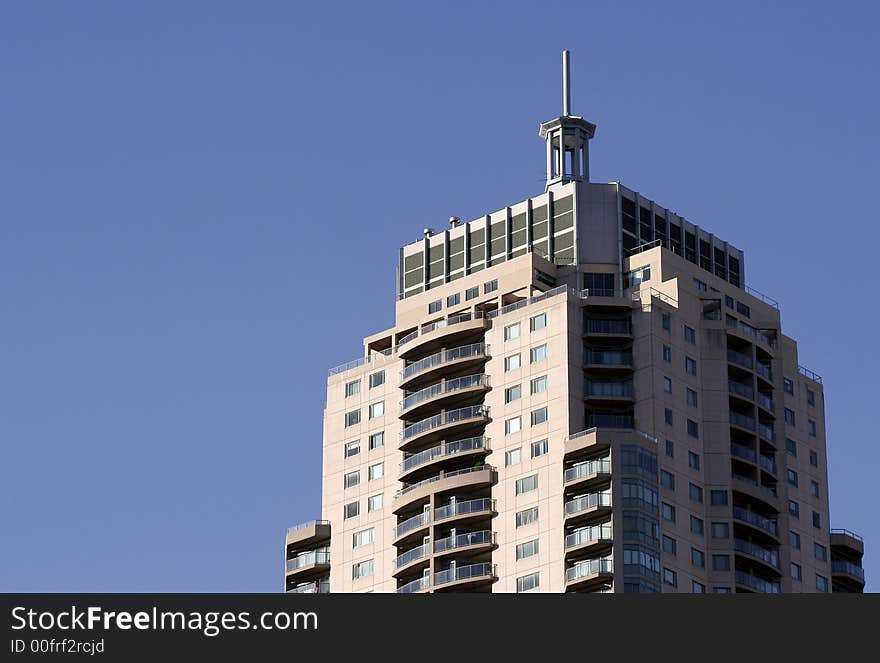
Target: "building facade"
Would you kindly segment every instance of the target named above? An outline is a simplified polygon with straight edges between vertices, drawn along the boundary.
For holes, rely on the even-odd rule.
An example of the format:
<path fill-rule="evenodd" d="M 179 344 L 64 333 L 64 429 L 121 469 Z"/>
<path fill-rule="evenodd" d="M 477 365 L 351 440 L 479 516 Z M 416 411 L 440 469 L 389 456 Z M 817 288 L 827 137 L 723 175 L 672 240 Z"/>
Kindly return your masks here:
<path fill-rule="evenodd" d="M 285 590 L 289 592 L 807 592 L 862 591 L 862 541 L 850 532 L 830 529 L 822 378 L 801 365 L 796 341 L 783 333 L 778 303 L 745 285 L 744 252 L 622 184 L 589 182 L 589 143 L 597 127 L 569 112 L 566 57 L 564 115 L 539 126 L 547 147 L 545 192 L 466 223 L 453 219 L 442 233 L 425 229 L 424 238 L 400 249 L 395 326 L 365 338 L 362 357 L 329 371 L 324 419 L 322 519 L 289 529 L 285 540 Z"/>

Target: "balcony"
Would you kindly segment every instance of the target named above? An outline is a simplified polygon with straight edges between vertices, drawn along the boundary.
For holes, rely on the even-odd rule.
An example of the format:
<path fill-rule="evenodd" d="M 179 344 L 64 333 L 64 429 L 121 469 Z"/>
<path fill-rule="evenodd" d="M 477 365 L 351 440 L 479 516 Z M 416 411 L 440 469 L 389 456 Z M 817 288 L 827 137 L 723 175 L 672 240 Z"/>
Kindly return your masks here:
<path fill-rule="evenodd" d="M 601 458 L 580 462 L 575 464 L 564 470 L 564 489 L 572 489 L 576 487 L 584 487 L 610 479 L 611 475 L 611 462 L 610 458 Z"/>
<path fill-rule="evenodd" d="M 774 409 L 773 399 L 760 392 L 758 392 L 756 400 L 759 406 L 765 410 L 772 413 Z"/>
<path fill-rule="evenodd" d="M 429 542 L 409 550 L 403 553 L 396 558 L 394 564 L 394 576 L 416 562 L 428 559 L 431 551 L 431 546 Z"/>
<path fill-rule="evenodd" d="M 607 515 L 611 507 L 611 490 L 591 493 L 574 498 L 564 503 L 564 516 L 565 524 L 570 524 L 575 520 L 581 520 L 590 516 L 603 516 Z"/>
<path fill-rule="evenodd" d="M 397 346 L 398 355 L 405 359 L 417 352 L 429 351 L 436 346 L 480 338 L 488 327 L 488 321 L 479 310 L 436 321 L 425 325 L 416 331 L 400 339 Z"/>
<path fill-rule="evenodd" d="M 489 346 L 484 343 L 474 343 L 439 352 L 407 365 L 400 374 L 400 387 L 404 388 L 431 381 L 439 370 L 463 369 L 475 363 L 483 362 L 489 358 Z"/>
<path fill-rule="evenodd" d="M 592 585 L 601 584 L 612 581 L 613 577 L 613 563 L 611 557 L 603 557 L 581 561 L 566 569 L 565 574 L 566 591 L 585 588 Z"/>
<path fill-rule="evenodd" d="M 726 325 L 729 329 L 739 333 L 752 339 L 760 342 L 769 347 L 772 347 L 772 340 L 770 336 L 760 330 L 732 317 L 728 316 Z"/>
<path fill-rule="evenodd" d="M 489 387 L 489 375 L 476 374 L 443 381 L 408 395 L 400 404 L 400 416 L 408 415 L 412 416 L 414 411 L 430 404 L 437 406 L 442 403 L 447 405 L 454 401 L 460 401 L 468 397 L 485 392 Z"/>
<path fill-rule="evenodd" d="M 330 584 L 329 579 L 323 579 L 297 585 L 291 588 L 286 590 L 286 593 L 301 594 L 325 594 L 330 593 Z"/>
<path fill-rule="evenodd" d="M 603 381 L 587 380 L 585 383 L 585 398 L 589 400 L 606 401 L 632 401 L 634 397 L 633 384 L 631 380 L 627 381 Z"/>
<path fill-rule="evenodd" d="M 584 352 L 584 364 L 586 368 L 617 370 L 624 369 L 632 369 L 633 361 L 632 353 L 628 351 L 602 350 L 596 350 L 586 349 Z"/>
<path fill-rule="evenodd" d="M 755 372 L 767 381 L 771 383 L 773 379 L 772 374 L 772 370 L 770 365 L 757 361 L 756 364 Z"/>
<path fill-rule="evenodd" d="M 586 414 L 586 422 L 589 427 L 619 429 L 632 429 L 634 426 L 634 418 L 632 414 L 624 413 L 602 412 L 594 412 L 588 411 Z"/>
<path fill-rule="evenodd" d="M 437 475 L 403 488 L 395 494 L 394 513 L 399 512 L 416 501 L 423 501 L 431 494 L 465 487 L 480 486 L 491 486 L 495 479 L 495 468 L 484 464 L 473 467 L 465 468 L 449 472 L 442 472 Z"/>
<path fill-rule="evenodd" d="M 445 521 L 453 519 L 490 516 L 495 513 L 495 503 L 494 499 L 488 498 L 480 498 L 471 500 L 456 502 L 436 508 L 434 512 L 434 516 L 435 522 Z"/>
<path fill-rule="evenodd" d="M 743 368 L 750 370 L 752 370 L 754 366 L 754 361 L 750 356 L 728 348 L 727 356 L 728 358 L 728 363 L 734 364 Z"/>
<path fill-rule="evenodd" d="M 408 583 L 398 588 L 397 593 L 405 594 L 412 593 L 420 593 L 428 591 L 430 588 L 430 576 L 424 576 Z"/>
<path fill-rule="evenodd" d="M 754 527 L 774 537 L 778 537 L 778 528 L 777 521 L 763 516 L 743 508 L 735 506 L 732 509 L 733 517 Z"/>
<path fill-rule="evenodd" d="M 423 442 L 442 437 L 441 433 L 445 435 L 453 435 L 458 429 L 470 426 L 482 426 L 489 422 L 489 407 L 481 404 L 443 412 L 414 423 L 404 428 L 400 435 L 401 447 L 405 444 L 409 445 L 417 440 Z"/>
<path fill-rule="evenodd" d="M 754 390 L 750 387 L 734 381 L 728 381 L 728 389 L 730 393 L 750 401 L 754 400 Z"/>
<path fill-rule="evenodd" d="M 489 439 L 485 436 L 477 436 L 469 438 L 447 442 L 417 453 L 406 454 L 404 460 L 400 465 L 400 477 L 402 481 L 415 470 L 428 467 L 433 464 L 452 457 L 458 458 L 469 457 L 475 454 L 484 453 L 489 450 Z"/>
<path fill-rule="evenodd" d="M 293 548 L 314 547 L 330 538 L 331 530 L 329 521 L 323 520 L 314 520 L 302 523 L 287 529 L 286 538 L 286 545 Z"/>
<path fill-rule="evenodd" d="M 434 589 L 473 588 L 479 585 L 490 583 L 496 579 L 495 565 L 488 562 L 459 566 L 434 573 Z"/>
<path fill-rule="evenodd" d="M 735 573 L 735 581 L 738 586 L 747 588 L 749 590 L 761 593 L 780 593 L 780 586 L 779 582 L 773 582 L 762 579 L 749 573 L 737 570 Z"/>
<path fill-rule="evenodd" d="M 604 524 L 596 525 L 577 530 L 565 536 L 564 544 L 566 556 L 570 558 L 578 554 L 595 554 L 599 548 L 609 547 L 612 543 L 612 526 L 609 522 Z"/>
<path fill-rule="evenodd" d="M 742 459 L 755 463 L 757 462 L 757 454 L 753 449 L 735 442 L 731 442 L 730 449 L 731 447 L 731 455 L 736 457 Z"/>
<path fill-rule="evenodd" d="M 778 495 L 775 486 L 761 484 L 755 479 L 733 472 L 731 476 L 738 483 L 732 487 L 734 490 L 747 495 L 765 504 L 770 508 L 774 510 L 778 510 Z"/>
<path fill-rule="evenodd" d="M 328 548 L 315 550 L 304 552 L 286 560 L 286 570 L 288 574 L 297 573 L 308 570 L 317 570 L 326 571 L 330 565 L 330 552 Z"/>
<path fill-rule="evenodd" d="M 631 319 L 608 319 L 586 318 L 584 331 L 586 336 L 613 337 L 631 337 L 632 333 Z"/>
<path fill-rule="evenodd" d="M 775 437 L 774 430 L 773 426 L 759 422 L 757 428 L 760 436 L 768 441 L 773 442 L 775 441 Z"/>
<path fill-rule="evenodd" d="M 466 533 L 439 539 L 434 542 L 434 554 L 441 554 L 453 551 L 459 551 L 463 549 L 474 549 L 486 547 L 491 547 L 495 545 L 495 533 L 488 530 Z"/>
<path fill-rule="evenodd" d="M 746 430 L 753 432 L 756 430 L 756 420 L 752 417 L 733 411 L 731 411 L 729 417 L 730 423 Z"/>
<path fill-rule="evenodd" d="M 777 474 L 777 467 L 776 463 L 775 458 L 769 457 L 761 453 L 759 461 L 760 466 L 762 469 L 775 475 Z"/>
<path fill-rule="evenodd" d="M 863 583 L 864 583 L 865 579 L 864 569 L 858 564 L 845 560 L 832 560 L 831 565 L 832 573 L 836 575 L 847 575 Z"/>
<path fill-rule="evenodd" d="M 779 570 L 779 563 L 778 552 L 775 550 L 771 550 L 748 541 L 737 538 L 734 541 L 734 550 L 738 553 L 742 553 L 751 557 L 757 559 L 774 568 Z"/>
<path fill-rule="evenodd" d="M 408 519 L 397 525 L 393 531 L 393 540 L 395 543 L 404 537 L 410 534 L 428 527 L 430 523 L 430 512 L 426 511 Z"/>

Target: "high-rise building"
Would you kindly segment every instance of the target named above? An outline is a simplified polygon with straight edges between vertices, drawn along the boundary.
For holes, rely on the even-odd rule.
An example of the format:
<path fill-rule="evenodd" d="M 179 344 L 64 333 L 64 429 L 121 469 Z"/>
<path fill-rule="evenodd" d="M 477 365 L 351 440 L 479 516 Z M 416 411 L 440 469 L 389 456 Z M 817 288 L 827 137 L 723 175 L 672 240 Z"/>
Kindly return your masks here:
<path fill-rule="evenodd" d="M 862 591 L 861 540 L 830 528 L 822 377 L 801 365 L 796 341 L 783 333 L 778 302 L 747 286 L 744 252 L 623 184 L 589 182 L 589 148 L 596 126 L 570 113 L 567 51 L 563 56 L 564 114 L 539 126 L 546 145 L 545 191 L 463 224 L 458 219 L 399 250 L 395 326 L 365 338 L 362 356 L 329 372 L 324 420 L 322 520 L 289 529 L 285 541 L 285 589 L 289 592 L 807 592 Z"/>

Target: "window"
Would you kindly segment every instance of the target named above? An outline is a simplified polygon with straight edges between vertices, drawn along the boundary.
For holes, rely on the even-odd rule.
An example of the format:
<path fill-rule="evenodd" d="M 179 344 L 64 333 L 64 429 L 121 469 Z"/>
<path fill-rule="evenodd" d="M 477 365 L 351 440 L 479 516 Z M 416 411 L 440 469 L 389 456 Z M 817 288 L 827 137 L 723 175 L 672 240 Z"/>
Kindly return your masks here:
<path fill-rule="evenodd" d="M 498 283 L 497 279 L 484 283 L 483 290 L 485 294 L 496 291 L 498 287 Z"/>
<path fill-rule="evenodd" d="M 665 470 L 661 470 L 660 475 L 660 482 L 662 486 L 671 490 L 675 490 L 675 478 L 673 474 Z"/>
<path fill-rule="evenodd" d="M 356 486 L 360 483 L 360 475 L 359 470 L 351 472 L 344 474 L 344 488 L 350 488 Z"/>
<path fill-rule="evenodd" d="M 728 503 L 728 495 L 727 491 L 723 490 L 711 490 L 710 493 L 711 506 L 726 506 Z"/>
<path fill-rule="evenodd" d="M 712 538 L 717 539 L 729 539 L 729 524 L 725 522 L 713 522 L 711 528 L 712 534 Z"/>
<path fill-rule="evenodd" d="M 786 449 L 787 453 L 794 457 L 798 456 L 797 455 L 797 445 L 795 441 L 789 438 L 786 438 Z"/>
<path fill-rule="evenodd" d="M 737 301 L 736 308 L 737 312 L 746 317 L 750 319 L 750 307 L 741 302 Z"/>
<path fill-rule="evenodd" d="M 509 372 L 513 370 L 519 369 L 521 366 L 521 358 L 519 353 L 505 357 L 504 364 L 504 368 L 505 372 Z"/>
<path fill-rule="evenodd" d="M 703 489 L 700 487 L 690 482 L 689 487 L 689 498 L 693 501 L 699 503 L 703 503 Z"/>
<path fill-rule="evenodd" d="M 548 407 L 542 407 L 531 412 L 531 426 L 536 426 L 547 422 L 548 418 Z"/>
<path fill-rule="evenodd" d="M 546 392 L 547 388 L 547 375 L 532 379 L 530 385 L 530 392 L 532 395 Z"/>
<path fill-rule="evenodd" d="M 801 549 L 801 540 L 800 536 L 797 532 L 791 531 L 789 533 L 789 540 L 790 546 L 794 549 Z"/>
<path fill-rule="evenodd" d="M 671 362 L 671 348 L 668 346 L 664 345 L 663 348 L 663 360 L 666 362 Z"/>
<path fill-rule="evenodd" d="M 799 518 L 799 503 L 793 500 L 788 500 L 788 510 L 790 515 L 796 518 Z"/>
<path fill-rule="evenodd" d="M 356 425 L 360 423 L 360 410 L 356 410 L 345 413 L 345 427 L 350 427 Z"/>
<path fill-rule="evenodd" d="M 828 561 L 827 553 L 827 549 L 823 546 L 818 543 L 814 543 L 814 554 L 815 558 L 821 561 L 826 562 Z"/>
<path fill-rule="evenodd" d="M 672 555 L 677 555 L 677 544 L 676 540 L 666 535 L 662 535 L 662 543 L 663 551 Z"/>
<path fill-rule="evenodd" d="M 810 485 L 810 491 L 812 496 L 816 497 L 820 497 L 820 493 L 819 484 L 815 480 L 811 480 Z"/>
<path fill-rule="evenodd" d="M 817 437 L 817 428 L 815 420 L 808 420 L 808 434 L 813 437 Z"/>
<path fill-rule="evenodd" d="M 452 307 L 458 305 L 460 302 L 460 293 L 456 293 L 456 294 L 448 296 L 446 300 L 446 307 Z"/>
<path fill-rule="evenodd" d="M 734 298 L 728 295 L 725 295 L 725 305 L 729 308 L 733 309 L 734 307 Z"/>
<path fill-rule="evenodd" d="M 345 384 L 345 397 L 347 398 L 356 395 L 360 393 L 360 379 L 352 381 Z"/>
<path fill-rule="evenodd" d="M 673 411 L 669 408 L 665 408 L 664 413 L 664 420 L 667 425 L 673 425 Z"/>
<path fill-rule="evenodd" d="M 815 578 L 816 582 L 816 589 L 821 592 L 827 593 L 829 591 L 827 578 L 822 575 L 816 574 Z"/>
<path fill-rule="evenodd" d="M 696 344 L 696 333 L 694 329 L 686 325 L 684 327 L 684 337 L 686 341 L 692 344 Z"/>
<path fill-rule="evenodd" d="M 548 453 L 548 439 L 538 441 L 531 443 L 531 457 L 536 458 L 544 455 Z"/>
<path fill-rule="evenodd" d="M 428 313 L 431 314 L 439 312 L 442 308 L 442 300 L 439 300 L 429 303 L 428 308 Z"/>
<path fill-rule="evenodd" d="M 367 504 L 368 508 L 368 512 L 372 512 L 382 510 L 384 505 L 384 494 L 379 494 L 368 497 Z"/>
<path fill-rule="evenodd" d="M 516 480 L 515 490 L 517 495 L 524 494 L 536 490 L 538 486 L 538 474 Z"/>
<path fill-rule="evenodd" d="M 352 568 L 352 579 L 357 579 L 367 577 L 373 575 L 373 560 L 372 559 L 354 564 Z"/>
<path fill-rule="evenodd" d="M 667 503 L 663 502 L 661 505 L 661 514 L 664 519 L 675 523 L 676 514 L 675 513 L 675 507 Z"/>
<path fill-rule="evenodd" d="M 690 357 L 685 357 L 685 369 L 688 374 L 696 376 L 697 374 L 697 364 L 695 360 Z"/>
<path fill-rule="evenodd" d="M 670 314 L 666 313 L 661 313 L 661 320 L 662 328 L 668 332 L 671 328 L 671 318 Z"/>
<path fill-rule="evenodd" d="M 359 515 L 359 502 L 355 501 L 344 505 L 344 519 L 355 517 Z"/>
<path fill-rule="evenodd" d="M 672 382 L 671 378 L 664 376 L 663 379 L 663 388 L 664 392 L 672 394 Z"/>
<path fill-rule="evenodd" d="M 797 581 L 802 581 L 802 569 L 800 565 L 793 562 L 790 565 L 790 572 L 791 578 Z"/>
<path fill-rule="evenodd" d="M 536 572 L 531 574 L 517 578 L 517 592 L 521 593 L 530 591 L 539 587 L 539 573 Z"/>
<path fill-rule="evenodd" d="M 789 469 L 787 472 L 787 479 L 789 484 L 793 486 L 798 486 L 798 475 L 796 471 Z"/>
<path fill-rule="evenodd" d="M 376 464 L 369 466 L 368 471 L 368 481 L 376 480 L 382 478 L 384 475 L 384 461 Z"/>
<path fill-rule="evenodd" d="M 374 540 L 374 529 L 372 528 L 359 531 L 353 533 L 353 542 L 352 547 L 356 548 L 371 544 Z"/>
<path fill-rule="evenodd" d="M 380 402 L 369 405 L 369 418 L 372 419 L 384 416 L 384 401 L 380 401 Z"/>
<path fill-rule="evenodd" d="M 677 587 L 677 573 L 667 568 L 663 568 L 663 583 L 673 587 Z"/>
<path fill-rule="evenodd" d="M 547 324 L 547 317 L 545 312 L 536 316 L 530 318 L 530 332 L 538 331 L 545 328 Z"/>
<path fill-rule="evenodd" d="M 690 518 L 690 529 L 692 533 L 700 535 L 704 535 L 704 524 L 703 520 L 695 516 L 691 515 Z"/>
<path fill-rule="evenodd" d="M 707 284 L 696 278 L 693 278 L 694 287 L 697 291 L 701 291 L 703 292 L 707 291 Z"/>
<path fill-rule="evenodd" d="M 665 452 L 667 457 L 674 458 L 674 443 L 670 440 L 667 439 L 665 442 Z"/>
<path fill-rule="evenodd" d="M 691 436 L 697 438 L 699 437 L 699 426 L 697 422 L 689 419 L 687 421 L 687 433 Z"/>
<path fill-rule="evenodd" d="M 809 388 L 806 388 L 806 397 L 808 405 L 813 406 L 815 405 L 815 392 Z"/>
<path fill-rule="evenodd" d="M 535 539 L 516 546 L 516 560 L 526 559 L 527 558 L 539 554 L 539 539 Z"/>
<path fill-rule="evenodd" d="M 646 266 L 627 272 L 624 276 L 624 287 L 625 289 L 636 286 L 645 281 L 649 281 L 651 278 L 650 266 Z"/>
<path fill-rule="evenodd" d="M 505 389 L 505 403 L 509 403 L 521 398 L 521 385 L 515 385 Z"/>
<path fill-rule="evenodd" d="M 547 353 L 547 347 L 545 343 L 530 350 L 530 363 L 537 363 L 546 359 Z"/>
<path fill-rule="evenodd" d="M 701 583 L 693 579 L 692 584 L 692 593 L 706 593 L 706 586 Z"/>
<path fill-rule="evenodd" d="M 714 593 L 725 594 L 731 594 L 733 590 L 729 587 L 716 587 L 712 589 Z"/>
<path fill-rule="evenodd" d="M 479 286 L 474 286 L 476 287 L 469 288 L 465 291 L 466 301 L 479 297 Z"/>
<path fill-rule="evenodd" d="M 785 393 L 792 395 L 794 394 L 794 385 L 792 380 L 788 378 L 783 378 L 783 386 Z"/>
<path fill-rule="evenodd" d="M 518 322 L 504 327 L 504 340 L 507 341 L 516 339 L 520 337 L 521 333 L 521 326 Z"/>
<path fill-rule="evenodd" d="M 791 426 L 795 426 L 795 415 L 794 411 L 788 408 L 784 408 L 784 414 L 785 422 Z"/>
<path fill-rule="evenodd" d="M 697 392 L 689 388 L 686 388 L 687 402 L 689 406 L 698 407 L 698 397 Z"/>
<path fill-rule="evenodd" d="M 688 463 L 689 467 L 698 470 L 700 469 L 700 459 L 699 455 L 689 450 L 688 455 Z"/>
<path fill-rule="evenodd" d="M 538 521 L 538 507 L 534 507 L 523 510 L 516 513 L 516 526 L 517 528 L 526 526 Z"/>
<path fill-rule="evenodd" d="M 360 440 L 355 440 L 345 444 L 344 449 L 344 457 L 348 458 L 360 454 Z"/>
<path fill-rule="evenodd" d="M 701 568 L 705 567 L 705 556 L 703 552 L 695 548 L 691 548 L 691 561 L 693 565 Z"/>
<path fill-rule="evenodd" d="M 508 467 L 520 464 L 522 455 L 521 452 L 521 448 L 515 448 L 517 449 L 512 449 L 505 452 L 505 467 Z"/>
<path fill-rule="evenodd" d="M 522 428 L 522 421 L 520 415 L 506 420 L 505 423 L 505 434 L 507 435 L 515 433 L 520 432 Z"/>
<path fill-rule="evenodd" d="M 369 450 L 373 450 L 384 446 L 384 431 L 380 431 L 369 436 Z"/>
<path fill-rule="evenodd" d="M 731 567 L 730 556 L 726 555 L 712 555 L 712 566 L 713 570 L 718 571 L 730 571 Z"/>
<path fill-rule="evenodd" d="M 818 465 L 818 455 L 816 451 L 811 450 L 809 453 L 809 461 L 811 466 L 817 467 Z"/>
<path fill-rule="evenodd" d="M 369 389 L 375 388 L 384 384 L 385 380 L 385 372 L 386 371 L 382 370 L 369 375 Z"/>

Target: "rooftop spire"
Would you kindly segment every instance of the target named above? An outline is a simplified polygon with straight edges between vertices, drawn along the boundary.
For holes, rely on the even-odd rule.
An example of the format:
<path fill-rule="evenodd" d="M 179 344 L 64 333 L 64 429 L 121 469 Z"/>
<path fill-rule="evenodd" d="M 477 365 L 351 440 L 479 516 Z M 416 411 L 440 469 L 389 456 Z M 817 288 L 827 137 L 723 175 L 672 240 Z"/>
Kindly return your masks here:
<path fill-rule="evenodd" d="M 567 117 L 571 115 L 570 110 L 571 106 L 570 85 L 570 52 L 567 50 L 563 50 L 562 54 L 563 84 L 563 116 Z"/>

